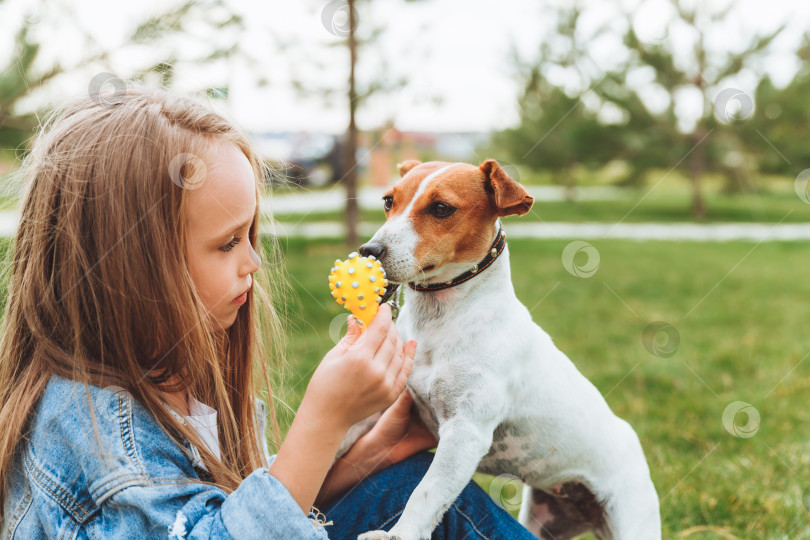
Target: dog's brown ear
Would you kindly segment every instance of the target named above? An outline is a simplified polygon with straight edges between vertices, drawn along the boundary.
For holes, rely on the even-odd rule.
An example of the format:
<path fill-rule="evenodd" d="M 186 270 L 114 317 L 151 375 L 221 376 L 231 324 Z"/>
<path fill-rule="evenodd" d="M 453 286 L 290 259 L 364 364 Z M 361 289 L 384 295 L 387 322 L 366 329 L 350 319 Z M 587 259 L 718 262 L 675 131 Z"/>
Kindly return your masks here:
<path fill-rule="evenodd" d="M 525 214 L 532 208 L 534 198 L 519 183 L 511 179 L 495 160 L 490 159 L 485 161 L 479 168 L 486 176 L 485 189 L 491 194 L 498 216 L 519 215 Z"/>
<path fill-rule="evenodd" d="M 402 162 L 397 165 L 400 176 L 403 177 L 412 169 L 417 166 L 421 164 L 421 162 L 417 160 L 407 160 Z"/>

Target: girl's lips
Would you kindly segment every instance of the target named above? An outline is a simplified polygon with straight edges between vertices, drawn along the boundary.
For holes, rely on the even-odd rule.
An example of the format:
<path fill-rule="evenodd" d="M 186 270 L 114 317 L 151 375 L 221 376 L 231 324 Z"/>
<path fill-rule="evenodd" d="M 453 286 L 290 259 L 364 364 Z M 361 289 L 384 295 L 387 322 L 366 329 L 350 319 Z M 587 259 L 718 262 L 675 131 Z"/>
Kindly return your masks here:
<path fill-rule="evenodd" d="M 241 305 L 245 303 L 247 299 L 247 292 L 246 292 L 241 295 L 233 300 L 232 299 L 232 303 L 239 305 Z"/>

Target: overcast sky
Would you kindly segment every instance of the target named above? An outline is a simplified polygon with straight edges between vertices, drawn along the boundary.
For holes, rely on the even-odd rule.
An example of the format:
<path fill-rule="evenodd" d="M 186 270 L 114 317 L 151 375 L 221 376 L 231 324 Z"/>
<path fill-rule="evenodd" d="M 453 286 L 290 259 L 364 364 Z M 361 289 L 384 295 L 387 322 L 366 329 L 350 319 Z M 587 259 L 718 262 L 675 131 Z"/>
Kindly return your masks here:
<path fill-rule="evenodd" d="M 360 77 L 383 74 L 409 80 L 403 89 L 381 96 L 359 111 L 358 122 L 362 129 L 373 129 L 391 117 L 400 129 L 440 131 L 486 131 L 517 123 L 516 98 L 521 88 L 508 55 L 513 46 L 528 60 L 548 31 L 549 18 L 544 15 L 544 3 L 534 0 L 427 0 L 409 3 L 399 0 L 360 1 L 360 24 L 385 28 L 380 43 L 362 59 Z M 342 107 L 330 107 L 321 99 L 303 99 L 290 88 L 293 74 L 313 85 L 338 86 L 345 82 L 346 54 L 341 48 L 327 46 L 338 39 L 325 28 L 323 18 L 333 4 L 319 0 L 278 1 L 232 0 L 228 4 L 245 17 L 247 29 L 238 39 L 262 65 L 251 69 L 239 60 L 199 69 L 177 64 L 177 89 L 230 84 L 230 111 L 239 123 L 253 132 L 307 130 L 338 133 L 344 129 L 348 118 Z M 80 24 L 102 48 L 115 48 L 139 20 L 166 7 L 166 0 L 123 2 L 116 0 L 46 0 L 47 16 L 31 25 L 43 37 L 42 66 L 57 60 L 69 66 L 90 51 L 91 45 L 82 41 L 73 30 Z M 787 83 L 799 67 L 790 53 L 802 32 L 810 28 L 810 3 L 806 0 L 740 0 L 708 38 L 718 49 L 742 47 L 755 32 L 771 30 L 786 21 L 789 26 L 762 67 L 780 84 Z M 587 2 L 585 29 L 608 23 L 613 31 L 590 48 L 597 62 L 606 65 L 620 58 L 624 19 L 617 15 L 619 8 L 635 13 L 635 29 L 647 40 L 671 39 L 686 51 L 692 36 L 677 29 L 663 30 L 668 16 L 666 0 L 603 0 Z M 46 91 L 34 92 L 28 105 L 46 100 L 61 101 L 85 94 L 92 75 L 109 69 L 98 65 L 71 77 L 62 77 Z M 0 9 L 0 58 L 7 58 L 15 31 L 31 0 L 7 0 Z M 153 47 L 114 54 L 110 67 L 117 74 L 125 78 L 135 66 L 161 59 L 166 51 Z M 693 95 L 678 97 L 686 124 L 698 105 Z M 731 83 L 748 93 L 756 79 L 746 74 Z M 650 90 L 648 101 L 661 107 L 661 96 Z M 558 75 L 560 84 L 577 85 L 563 73 Z M 728 1 L 703 0 L 712 6 L 726 6 Z M 190 53 L 194 41 L 176 45 Z M 278 52 L 278 42 L 288 44 L 286 51 Z M 259 88 L 258 80 L 265 79 L 269 85 Z M 638 86 L 648 84 L 640 73 Z M 207 41 L 219 37 L 201 36 Z"/>

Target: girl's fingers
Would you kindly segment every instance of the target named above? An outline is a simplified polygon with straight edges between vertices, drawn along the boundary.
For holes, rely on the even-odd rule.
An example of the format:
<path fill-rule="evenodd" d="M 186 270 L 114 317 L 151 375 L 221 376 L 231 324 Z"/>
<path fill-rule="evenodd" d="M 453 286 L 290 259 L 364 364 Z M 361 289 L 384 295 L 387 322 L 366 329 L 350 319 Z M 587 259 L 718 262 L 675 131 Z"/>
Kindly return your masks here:
<path fill-rule="evenodd" d="M 389 334 L 389 327 L 394 325 L 392 318 L 390 305 L 385 303 L 380 305 L 377 312 L 362 337 L 358 339 L 358 343 L 362 342 L 363 346 L 368 352 L 368 356 L 371 358 Z"/>
<path fill-rule="evenodd" d="M 396 351 L 396 329 L 394 326 L 392 330 L 380 345 L 373 357 L 373 362 L 380 364 L 387 373 L 391 361 Z"/>
<path fill-rule="evenodd" d="M 395 390 L 400 391 L 406 384 L 412 369 L 413 362 L 417 345 L 417 342 L 413 340 L 409 340 L 403 348 L 402 361 L 397 372 L 394 384 Z"/>
<path fill-rule="evenodd" d="M 351 313 L 347 318 L 347 334 L 341 339 L 340 344 L 343 346 L 344 350 L 347 349 L 357 341 L 362 334 L 357 322 L 357 320 Z"/>
<path fill-rule="evenodd" d="M 374 358 L 380 360 L 383 365 L 387 367 L 390 362 L 391 356 L 394 353 L 389 353 L 386 355 L 381 355 L 381 350 L 389 345 L 396 347 L 399 337 L 398 330 L 392 321 L 387 328 L 387 334 L 385 338 L 374 352 Z"/>
<path fill-rule="evenodd" d="M 412 359 L 415 358 L 415 353 L 418 345 L 417 341 L 413 340 L 409 340 L 405 345 L 403 349 L 407 355 L 409 355 Z"/>
<path fill-rule="evenodd" d="M 395 352 L 399 351 L 403 351 L 403 346 L 398 331 L 396 331 L 395 339 L 394 344 L 394 350 Z M 392 356 L 389 360 L 388 366 L 387 366 L 390 370 L 390 366 L 393 361 L 394 361 L 394 357 Z"/>
<path fill-rule="evenodd" d="M 398 348 L 388 367 L 386 374 L 386 385 L 398 394 L 403 389 L 397 386 L 397 380 L 402 370 L 402 366 L 406 360 L 406 356 L 401 348 Z"/>

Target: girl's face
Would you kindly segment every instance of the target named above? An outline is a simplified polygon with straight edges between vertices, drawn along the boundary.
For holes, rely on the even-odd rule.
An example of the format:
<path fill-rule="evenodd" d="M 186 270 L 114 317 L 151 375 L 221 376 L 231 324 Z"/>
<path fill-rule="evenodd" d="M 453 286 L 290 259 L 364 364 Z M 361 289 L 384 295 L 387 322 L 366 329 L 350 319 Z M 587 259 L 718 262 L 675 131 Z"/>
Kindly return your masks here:
<path fill-rule="evenodd" d="M 187 196 L 187 239 L 189 267 L 197 292 L 202 299 L 209 316 L 224 329 L 232 326 L 245 294 L 252 287 L 252 274 L 261 266 L 260 259 L 250 244 L 248 235 L 257 205 L 254 173 L 246 156 L 232 143 L 224 142 L 217 145 L 212 162 L 206 162 L 206 175 L 199 184 L 189 184 Z"/>

